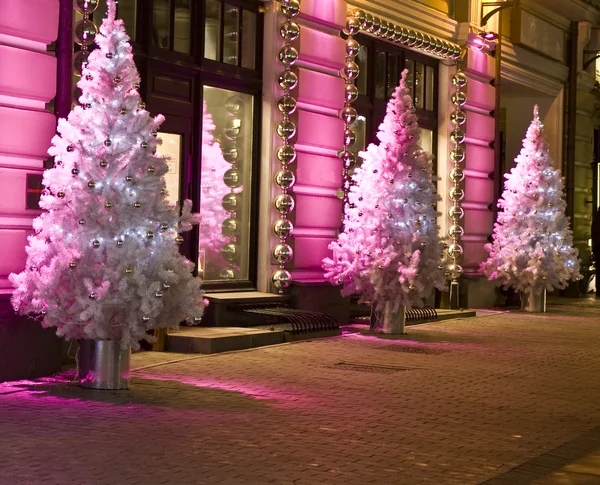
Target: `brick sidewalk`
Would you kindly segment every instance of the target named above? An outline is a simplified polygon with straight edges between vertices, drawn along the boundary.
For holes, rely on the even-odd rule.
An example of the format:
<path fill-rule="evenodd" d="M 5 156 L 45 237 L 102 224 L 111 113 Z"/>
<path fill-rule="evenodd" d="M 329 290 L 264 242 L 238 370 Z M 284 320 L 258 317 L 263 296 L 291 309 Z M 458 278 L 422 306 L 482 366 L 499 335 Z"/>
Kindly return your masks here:
<path fill-rule="evenodd" d="M 566 466 L 592 452 L 600 434 L 600 313 L 595 303 L 578 307 L 561 306 L 546 316 L 488 312 L 477 318 L 448 321 L 409 328 L 409 334 L 401 339 L 382 338 L 349 332 L 341 337 L 269 347 L 233 353 L 194 357 L 176 354 L 142 353 L 133 356 L 134 377 L 130 391 L 113 392 L 85 390 L 65 383 L 65 377 L 0 386 L 0 484 L 283 484 L 458 484 L 519 484 L 600 483 L 600 474 L 578 473 L 582 481 L 551 481 Z"/>

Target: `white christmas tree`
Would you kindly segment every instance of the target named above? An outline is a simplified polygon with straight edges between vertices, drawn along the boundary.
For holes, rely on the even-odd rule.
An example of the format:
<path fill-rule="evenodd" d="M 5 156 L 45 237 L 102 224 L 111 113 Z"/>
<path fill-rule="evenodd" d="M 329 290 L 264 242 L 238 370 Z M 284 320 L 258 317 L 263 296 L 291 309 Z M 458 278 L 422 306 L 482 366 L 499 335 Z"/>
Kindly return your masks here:
<path fill-rule="evenodd" d="M 563 197 L 563 184 L 559 170 L 553 169 L 553 162 L 543 132 L 537 105 L 534 108 L 534 118 L 529 128 L 520 153 L 516 159 L 516 165 L 509 174 L 505 174 L 504 192 L 498 202 L 500 210 L 494 229 L 492 244 L 487 244 L 486 249 L 491 256 L 480 266 L 487 276 L 506 288 L 511 287 L 518 291 L 564 289 L 570 279 L 580 279 L 578 253 L 574 247 L 568 219 L 565 215 L 566 204 Z"/>
<path fill-rule="evenodd" d="M 370 302 L 379 312 L 387 308 L 396 313 L 400 307 L 423 306 L 423 300 L 434 288 L 443 289 L 445 283 L 441 258 L 441 244 L 438 237 L 436 203 L 439 199 L 432 181 L 432 155 L 423 151 L 418 145 L 419 129 L 415 112 L 406 83 L 407 70 L 404 70 L 400 82 L 387 106 L 386 114 L 377 134 L 380 144 L 370 144 L 366 151 L 359 154 L 365 161 L 355 171 L 345 215 L 343 232 L 330 245 L 333 256 L 324 260 L 325 276 L 332 284 L 343 284 L 342 295 L 359 293 L 361 302 Z"/>
<path fill-rule="evenodd" d="M 24 314 L 38 315 L 45 327 L 57 327 L 57 335 L 70 339 L 108 339 L 120 341 L 123 347 L 137 346 L 151 328 L 176 327 L 182 320 L 199 321 L 205 306 L 199 280 L 192 277 L 193 264 L 178 253 L 179 232 L 188 231 L 199 219 L 191 212 L 191 201 L 184 201 L 181 218 L 167 202 L 163 175 L 169 170 L 164 159 L 155 154 L 157 144 L 161 143 L 156 131 L 165 118 L 160 115 L 152 119 L 144 107 L 137 90 L 139 75 L 133 61 L 131 47 L 122 20 L 115 20 L 115 1 L 108 1 L 108 16 L 103 22 L 96 41 L 100 47 L 92 52 L 78 85 L 82 91 L 78 106 L 73 109 L 66 120 L 62 118 L 48 154 L 54 156 L 55 166 L 44 173 L 44 187 L 39 207 L 47 211 L 32 222 L 36 233 L 29 238 L 27 265 L 22 273 L 9 275 L 15 289 L 12 300 L 14 309 Z"/>
<path fill-rule="evenodd" d="M 230 164 L 224 159 L 220 145 L 215 139 L 213 134 L 216 128 L 211 115 L 207 110 L 206 100 L 203 109 L 201 181 L 201 206 L 202 220 L 200 224 L 199 250 L 205 255 L 205 279 L 213 279 L 207 278 L 206 273 L 217 274 L 228 265 L 221 253 L 222 246 L 229 241 L 229 237 L 223 236 L 222 229 L 223 222 L 231 215 L 222 206 L 222 198 L 231 191 L 224 182 L 223 178 L 227 170 L 231 168 Z M 236 189 L 237 193 L 242 189 Z"/>

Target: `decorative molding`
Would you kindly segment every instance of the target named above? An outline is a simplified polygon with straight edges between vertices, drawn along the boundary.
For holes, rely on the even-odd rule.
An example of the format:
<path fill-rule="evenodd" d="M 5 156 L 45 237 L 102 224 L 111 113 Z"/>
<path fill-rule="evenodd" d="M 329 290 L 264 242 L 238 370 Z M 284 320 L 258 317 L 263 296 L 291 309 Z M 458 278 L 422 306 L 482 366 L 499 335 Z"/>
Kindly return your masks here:
<path fill-rule="evenodd" d="M 441 12 L 425 5 L 409 0 L 353 0 L 348 2 L 349 11 L 355 8 L 362 9 L 383 19 L 439 37 L 445 40 L 456 40 L 457 22 Z"/>
<path fill-rule="evenodd" d="M 579 71 L 577 78 L 577 85 L 578 89 L 586 92 L 590 92 L 594 89 L 595 83 L 595 78 L 594 74 L 583 71 Z"/>
<path fill-rule="evenodd" d="M 526 86 L 552 96 L 557 96 L 563 88 L 568 76 L 569 68 L 559 62 L 553 61 L 503 39 L 501 53 L 502 57 L 501 70 L 501 76 L 503 80 L 509 80 Z"/>
<path fill-rule="evenodd" d="M 513 9 L 511 39 L 514 44 L 519 44 L 531 49 L 551 58 L 564 63 L 566 58 L 566 48 L 567 32 L 560 27 L 540 17 L 529 11 L 522 8 Z"/>
<path fill-rule="evenodd" d="M 544 16 L 551 18 L 556 18 L 561 17 L 567 20 L 567 22 L 574 21 L 588 21 L 597 24 L 600 20 L 600 10 L 589 4 L 581 0 L 544 0 L 544 6 L 534 0 L 521 0 L 521 5 L 526 6 L 535 11 L 544 12 Z"/>
<path fill-rule="evenodd" d="M 367 11 L 356 9 L 349 9 L 346 29 L 348 29 L 348 22 L 354 22 L 356 29 L 356 34 L 360 31 L 383 39 L 400 46 L 407 47 L 424 52 L 429 55 L 455 60 L 459 59 L 463 49 L 457 44 L 429 34 L 389 22 Z"/>

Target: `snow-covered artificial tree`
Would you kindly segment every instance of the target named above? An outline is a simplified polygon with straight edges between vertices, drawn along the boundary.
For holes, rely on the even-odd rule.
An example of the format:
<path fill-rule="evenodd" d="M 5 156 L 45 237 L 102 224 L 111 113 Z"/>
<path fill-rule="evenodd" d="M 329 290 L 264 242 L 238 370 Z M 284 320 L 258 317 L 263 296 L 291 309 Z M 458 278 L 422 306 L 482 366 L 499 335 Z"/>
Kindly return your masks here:
<path fill-rule="evenodd" d="M 204 279 L 215 279 L 206 274 L 219 274 L 228 264 L 221 254 L 221 247 L 230 240 L 223 234 L 222 230 L 223 222 L 228 218 L 230 213 L 225 210 L 222 205 L 222 198 L 232 191 L 224 182 L 223 178 L 227 170 L 231 169 L 231 164 L 225 161 L 219 142 L 214 137 L 215 126 L 205 100 L 203 110 L 201 180 L 201 206 L 202 220 L 200 224 L 200 233 L 199 246 L 200 254 L 204 256 Z"/>
<path fill-rule="evenodd" d="M 49 153 L 54 157 L 55 167 L 44 172 L 44 188 L 39 206 L 46 211 L 32 222 L 36 234 L 29 237 L 26 268 L 22 273 L 9 275 L 15 289 L 12 300 L 15 311 L 40 317 L 44 327 L 56 327 L 58 335 L 67 339 L 119 340 L 123 349 L 130 345 L 136 348 L 151 328 L 176 327 L 182 320 L 198 321 L 203 314 L 204 302 L 199 279 L 192 277 L 193 264 L 178 253 L 179 232 L 189 231 L 199 218 L 191 212 L 191 200 L 184 201 L 181 215 L 167 203 L 164 176 L 168 169 L 164 159 L 154 153 L 160 142 L 157 131 L 164 118 L 161 114 L 153 119 L 145 109 L 137 90 L 140 79 L 132 57 L 131 47 L 122 20 L 115 20 L 115 1 L 108 1 L 108 16 L 103 22 L 96 40 L 99 48 L 92 52 L 78 85 L 82 92 L 79 102 L 66 119 L 60 119 Z"/>
<path fill-rule="evenodd" d="M 330 245 L 333 255 L 323 261 L 326 279 L 336 285 L 343 284 L 342 295 L 359 294 L 361 302 L 369 302 L 377 312 L 396 313 L 403 307 L 422 306 L 424 298 L 430 295 L 434 288 L 443 289 L 445 283 L 441 257 L 442 248 L 438 235 L 436 203 L 439 199 L 432 180 L 432 155 L 422 150 L 418 145 L 419 131 L 416 114 L 406 83 L 407 70 L 402 73 L 400 82 L 387 106 L 386 114 L 377 134 L 380 144 L 370 144 L 365 152 L 358 153 L 364 161 L 354 172 L 345 213 L 343 230 Z"/>
<path fill-rule="evenodd" d="M 516 159 L 516 166 L 505 176 L 504 191 L 498 202 L 499 211 L 493 234 L 493 243 L 485 245 L 490 257 L 480 266 L 483 272 L 500 285 L 524 292 L 565 288 L 569 280 L 580 279 L 578 252 L 573 246 L 572 234 L 565 211 L 564 188 L 559 169 L 553 169 L 553 162 L 543 132 L 543 125 L 540 118 L 537 104 L 533 112 L 533 120 L 529 127 L 520 152 Z"/>

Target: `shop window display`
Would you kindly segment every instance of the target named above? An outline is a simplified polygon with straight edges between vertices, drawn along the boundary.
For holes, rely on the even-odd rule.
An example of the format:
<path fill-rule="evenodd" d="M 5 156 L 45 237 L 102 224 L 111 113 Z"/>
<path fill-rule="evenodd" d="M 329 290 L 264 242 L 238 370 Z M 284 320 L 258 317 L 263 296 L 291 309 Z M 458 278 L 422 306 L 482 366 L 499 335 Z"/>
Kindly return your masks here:
<path fill-rule="evenodd" d="M 208 281 L 248 279 L 249 242 L 252 167 L 252 140 L 254 99 L 252 95 L 208 86 L 204 86 L 204 93 L 201 173 L 200 184 L 200 212 L 202 216 L 198 251 L 199 267 L 203 272 L 203 278 Z"/>

